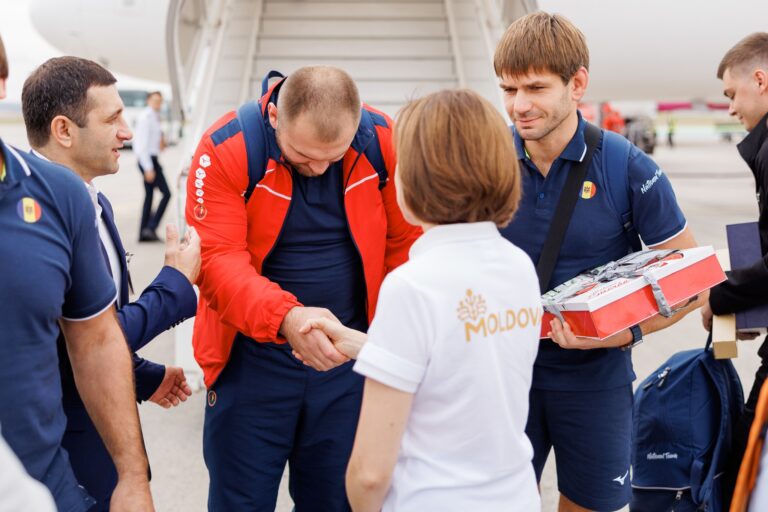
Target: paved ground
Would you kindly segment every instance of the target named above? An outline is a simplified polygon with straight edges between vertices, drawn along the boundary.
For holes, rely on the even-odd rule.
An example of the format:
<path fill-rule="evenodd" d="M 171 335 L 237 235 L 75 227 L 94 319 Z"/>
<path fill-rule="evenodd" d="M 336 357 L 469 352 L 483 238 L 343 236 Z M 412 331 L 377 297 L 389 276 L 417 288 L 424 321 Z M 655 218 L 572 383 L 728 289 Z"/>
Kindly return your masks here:
<path fill-rule="evenodd" d="M 689 140 L 682 137 L 677 148 L 659 147 L 654 158 L 672 179 L 680 201 L 699 243 L 725 247 L 724 224 L 754 220 L 757 210 L 751 173 L 738 156 L 734 145 L 711 138 Z M 158 511 L 202 511 L 206 509 L 208 479 L 202 457 L 201 443 L 204 394 L 198 391 L 185 405 L 167 411 L 152 404 L 144 404 L 140 408 L 147 447 L 153 470 L 152 488 Z M 98 179 L 97 184 L 113 203 L 119 227 L 127 250 L 135 253 L 130 266 L 135 286 L 139 291 L 150 282 L 163 264 L 163 244 L 136 244 L 143 189 L 134 158 L 131 152 L 124 152 L 121 158 L 122 168 L 117 176 Z M 696 312 L 666 331 L 652 335 L 633 353 L 636 374 L 642 379 L 674 352 L 703 345 L 705 335 Z M 757 364 L 756 352 L 759 341 L 741 343 L 739 357 L 735 362 L 746 391 L 750 389 Z M 143 356 L 155 361 L 172 363 L 174 359 L 174 335 L 165 332 L 141 352 Z M 551 457 L 542 481 L 544 512 L 556 511 L 557 495 L 555 464 Z M 11 124 L 0 124 L 0 135 L 4 140 L 26 148 L 23 127 Z M 162 157 L 169 183 L 174 183 L 181 152 L 179 148 L 170 148 Z M 284 479 L 277 510 L 282 512 L 292 510 Z M 166 219 L 171 220 L 177 216 L 173 208 Z"/>

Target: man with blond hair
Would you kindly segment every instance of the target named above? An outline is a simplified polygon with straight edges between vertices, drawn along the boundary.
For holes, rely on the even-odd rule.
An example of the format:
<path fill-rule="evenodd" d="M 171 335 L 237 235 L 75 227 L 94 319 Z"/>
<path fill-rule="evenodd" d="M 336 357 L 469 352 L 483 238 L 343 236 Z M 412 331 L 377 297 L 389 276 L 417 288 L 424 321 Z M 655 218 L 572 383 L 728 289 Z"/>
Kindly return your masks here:
<path fill-rule="evenodd" d="M 286 462 L 290 463 L 290 490 L 297 510 L 340 511 L 349 510 L 343 481 L 360 409 L 363 379 L 352 372 L 351 364 L 322 331 L 299 332 L 309 318 L 333 318 L 356 330 L 367 330 L 384 276 L 407 259 L 408 250 L 420 231 L 406 223 L 397 205 L 394 177 L 396 161 L 391 137 L 392 121 L 383 113 L 361 103 L 356 85 L 344 71 L 330 67 L 306 67 L 269 85 L 270 73 L 265 79 L 262 98 L 220 118 L 204 135 L 195 154 L 188 184 L 187 221 L 198 229 L 202 240 L 201 294 L 193 338 L 196 358 L 204 371 L 208 390 L 204 432 L 204 457 L 210 474 L 209 509 L 273 511 Z"/>
<path fill-rule="evenodd" d="M 520 207 L 512 223 L 502 231 L 506 238 L 526 251 L 538 268 L 543 293 L 587 270 L 617 259 L 640 247 L 640 240 L 653 249 L 681 249 L 696 246 L 667 177 L 647 155 L 618 135 L 597 129 L 584 120 L 577 107 L 588 86 L 589 53 L 583 33 L 562 16 L 537 11 L 514 22 L 507 30 L 496 49 L 494 64 L 510 119 L 522 173 L 523 193 Z M 575 337 L 568 325 L 556 320 L 549 326 L 549 339 L 542 339 L 534 370 L 527 433 L 534 447 L 534 469 L 539 480 L 550 450 L 555 449 L 561 511 L 616 510 L 627 504 L 631 496 L 630 471 L 633 373 L 630 348 L 639 343 L 644 335 L 675 323 L 699 303 L 694 302 L 669 319 L 658 315 L 601 341 Z M 558 254 L 545 253 L 544 246 L 569 175 L 577 169 L 586 173 Z M 550 279 L 543 278 L 542 263 L 555 256 Z M 624 153 L 622 159 L 608 158 L 607 154 Z M 612 188 L 611 183 L 624 185 Z"/>
<path fill-rule="evenodd" d="M 724 95 L 729 99 L 729 113 L 737 118 L 749 133 L 738 145 L 738 151 L 753 173 L 759 211 L 758 225 L 762 257 L 750 267 L 728 272 L 728 280 L 711 290 L 709 302 L 702 309 L 702 317 L 705 328 L 711 329 L 712 314 L 721 315 L 735 313 L 768 303 L 768 32 L 758 32 L 745 37 L 727 52 L 722 59 L 717 70 L 717 77 L 723 81 Z M 725 485 L 732 486 L 746 445 L 748 433 L 754 417 L 759 393 L 768 373 L 768 338 L 766 338 L 758 351 L 761 361 L 737 431 Z"/>

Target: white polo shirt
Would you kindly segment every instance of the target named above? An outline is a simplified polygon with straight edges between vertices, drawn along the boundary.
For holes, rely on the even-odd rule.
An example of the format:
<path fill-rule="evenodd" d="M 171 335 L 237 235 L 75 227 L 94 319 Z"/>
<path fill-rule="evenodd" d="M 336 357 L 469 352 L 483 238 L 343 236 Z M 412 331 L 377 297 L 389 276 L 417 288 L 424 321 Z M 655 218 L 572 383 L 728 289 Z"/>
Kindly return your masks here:
<path fill-rule="evenodd" d="M 410 261 L 393 271 L 382 284 L 375 317 L 354 368 L 357 372 L 393 388 L 415 394 L 395 469 L 392 484 L 382 511 L 540 511 L 540 501 L 531 461 L 533 449 L 525 433 L 533 366 L 537 351 L 542 313 L 537 276 L 530 258 L 521 250 L 503 238 L 492 222 L 443 225 L 428 230 L 411 248 Z"/>

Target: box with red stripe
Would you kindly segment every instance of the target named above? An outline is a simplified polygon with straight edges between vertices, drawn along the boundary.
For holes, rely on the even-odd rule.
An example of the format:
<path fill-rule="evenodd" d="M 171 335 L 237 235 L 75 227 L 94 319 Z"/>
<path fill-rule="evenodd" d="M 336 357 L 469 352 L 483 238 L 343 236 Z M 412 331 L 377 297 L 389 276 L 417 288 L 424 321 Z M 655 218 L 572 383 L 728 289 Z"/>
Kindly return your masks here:
<path fill-rule="evenodd" d="M 727 279 L 711 246 L 679 250 L 652 250 L 640 251 L 582 274 L 541 296 L 545 311 L 542 325 L 542 338 L 550 329 L 550 321 L 556 316 L 568 322 L 575 335 L 597 339 L 604 339 L 658 314 L 669 316 L 697 295 Z"/>

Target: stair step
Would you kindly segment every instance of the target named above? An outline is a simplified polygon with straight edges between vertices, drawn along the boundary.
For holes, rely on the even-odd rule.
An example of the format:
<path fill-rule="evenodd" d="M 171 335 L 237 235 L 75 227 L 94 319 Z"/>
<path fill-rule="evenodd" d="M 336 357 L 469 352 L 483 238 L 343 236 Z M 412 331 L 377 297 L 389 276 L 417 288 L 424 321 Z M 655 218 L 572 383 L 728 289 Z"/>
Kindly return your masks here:
<path fill-rule="evenodd" d="M 446 20 L 340 20 L 322 19 L 316 20 L 304 18 L 295 20 L 283 19 L 264 19 L 260 32 L 263 37 L 295 37 L 300 38 L 333 37 L 401 38 L 449 37 Z"/>
<path fill-rule="evenodd" d="M 408 58 L 430 58 L 452 56 L 449 38 L 421 39 L 402 39 L 390 40 L 350 39 L 332 38 L 307 41 L 292 39 L 281 39 L 266 37 L 262 37 L 258 43 L 257 54 L 263 57 L 278 58 L 289 57 L 316 58 L 355 57 L 370 58 L 374 57 L 385 58 L 401 57 Z"/>
<path fill-rule="evenodd" d="M 346 71 L 356 80 L 414 80 L 423 79 L 446 80 L 455 78 L 454 61 L 449 57 L 417 60 L 409 59 L 381 59 L 359 58 L 351 59 L 313 58 L 277 59 L 257 57 L 254 64 L 255 77 L 264 77 L 268 71 L 275 69 L 289 75 L 300 67 L 312 65 L 327 65 L 337 67 Z"/>
<path fill-rule="evenodd" d="M 369 19 L 406 18 L 410 19 L 423 18 L 445 18 L 444 4 L 440 2 L 327 2 L 268 1 L 265 6 L 264 13 L 265 18 L 272 17 L 292 17 L 320 19 L 333 19 L 356 18 Z"/>

